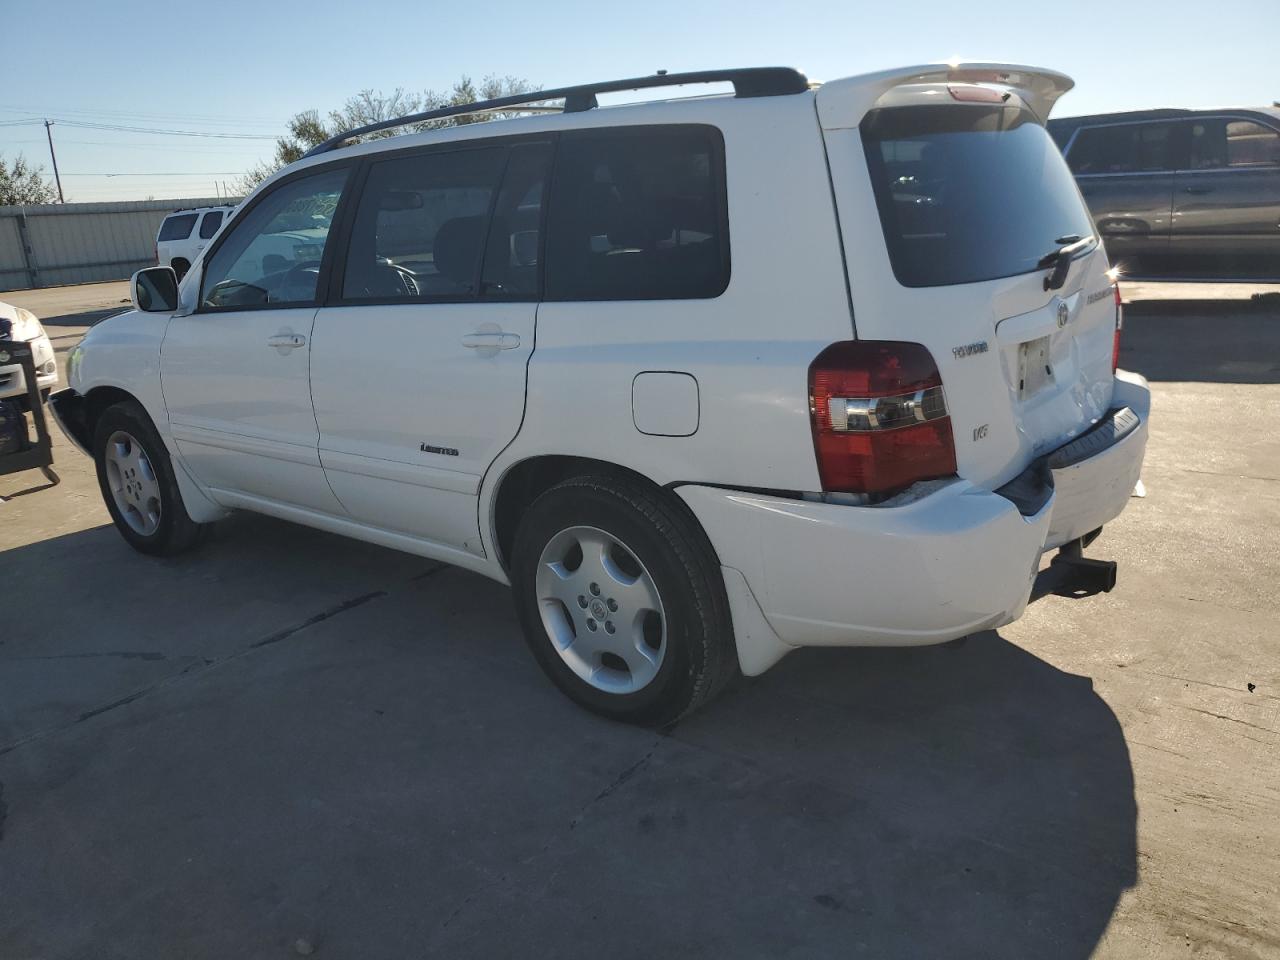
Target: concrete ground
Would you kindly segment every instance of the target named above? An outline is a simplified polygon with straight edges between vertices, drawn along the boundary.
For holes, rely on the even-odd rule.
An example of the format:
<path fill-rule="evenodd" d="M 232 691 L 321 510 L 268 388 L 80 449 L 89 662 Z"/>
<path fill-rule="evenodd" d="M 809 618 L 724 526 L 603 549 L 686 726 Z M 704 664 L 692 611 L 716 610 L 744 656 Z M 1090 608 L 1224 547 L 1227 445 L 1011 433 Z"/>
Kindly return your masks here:
<path fill-rule="evenodd" d="M 0 767 L 0 958 L 285 957 L 310 950 L 318 957 L 749 957 L 1280 958 L 1280 306 L 1247 299 L 1253 288 L 1179 290 L 1133 285 L 1122 364 L 1151 376 L 1155 397 L 1145 488 L 1089 552 L 1121 561 L 1117 591 L 1083 600 L 1048 595 L 1015 624 L 941 649 L 800 651 L 664 735 L 608 724 L 573 707 L 543 678 L 524 649 L 505 589 L 471 574 L 263 518 L 235 516 L 196 554 L 165 562 L 133 554 L 110 526 L 88 462 L 57 437 L 58 488 L 42 489 L 36 472 L 0 479 Z M 48 317 L 60 352 L 119 299 L 123 285 L 4 295 Z"/>

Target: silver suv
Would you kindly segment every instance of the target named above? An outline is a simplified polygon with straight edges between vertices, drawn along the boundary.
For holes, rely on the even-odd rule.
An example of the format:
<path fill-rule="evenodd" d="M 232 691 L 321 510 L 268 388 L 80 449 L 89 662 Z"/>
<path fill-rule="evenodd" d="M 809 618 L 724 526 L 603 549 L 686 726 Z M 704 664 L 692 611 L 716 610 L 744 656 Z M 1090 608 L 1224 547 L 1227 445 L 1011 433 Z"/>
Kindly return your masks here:
<path fill-rule="evenodd" d="M 1197 110 L 1170 109 L 1055 119 L 1046 125 L 1063 150 L 1092 213 L 1112 261 L 1127 275 L 1195 279 L 1276 279 L 1280 272 L 1280 108 Z"/>

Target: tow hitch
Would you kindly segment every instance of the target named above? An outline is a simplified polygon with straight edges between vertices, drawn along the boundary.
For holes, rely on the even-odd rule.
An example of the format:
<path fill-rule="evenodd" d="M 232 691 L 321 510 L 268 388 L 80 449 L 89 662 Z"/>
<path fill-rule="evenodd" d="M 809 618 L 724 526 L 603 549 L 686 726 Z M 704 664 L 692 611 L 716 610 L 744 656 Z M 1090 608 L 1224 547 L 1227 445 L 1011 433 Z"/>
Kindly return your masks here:
<path fill-rule="evenodd" d="M 1050 593 L 1072 597 L 1084 597 L 1111 591 L 1117 583 L 1117 562 L 1083 557 L 1083 549 L 1101 533 L 1101 527 L 1082 537 L 1064 544 L 1053 558 L 1048 568 L 1038 575 L 1033 597 L 1038 598 Z"/>

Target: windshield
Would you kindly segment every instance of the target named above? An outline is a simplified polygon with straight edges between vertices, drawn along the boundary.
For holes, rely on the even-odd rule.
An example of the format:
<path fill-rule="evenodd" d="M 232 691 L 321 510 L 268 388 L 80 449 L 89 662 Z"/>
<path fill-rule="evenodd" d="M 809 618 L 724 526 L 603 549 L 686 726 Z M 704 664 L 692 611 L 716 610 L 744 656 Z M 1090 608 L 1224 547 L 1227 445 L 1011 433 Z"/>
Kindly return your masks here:
<path fill-rule="evenodd" d="M 1062 155 L 1044 127 L 1024 108 L 1008 105 L 978 106 L 949 104 L 887 108 L 870 111 L 860 127 L 894 275 L 904 286 L 919 287 L 958 284 L 1011 276 L 1036 270 L 1041 261 L 1069 241 L 1093 235 L 1091 220 Z"/>

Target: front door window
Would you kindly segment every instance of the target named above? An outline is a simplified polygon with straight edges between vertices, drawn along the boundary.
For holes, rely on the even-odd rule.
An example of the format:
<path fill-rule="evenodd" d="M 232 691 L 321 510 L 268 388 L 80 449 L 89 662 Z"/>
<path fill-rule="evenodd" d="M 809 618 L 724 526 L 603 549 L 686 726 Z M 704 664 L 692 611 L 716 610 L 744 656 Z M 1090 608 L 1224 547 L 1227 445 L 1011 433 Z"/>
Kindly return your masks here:
<path fill-rule="evenodd" d="M 207 264 L 201 284 L 201 310 L 275 306 L 301 306 L 315 303 L 322 254 L 349 171 L 336 168 L 292 180 L 272 191 L 241 218 Z"/>

